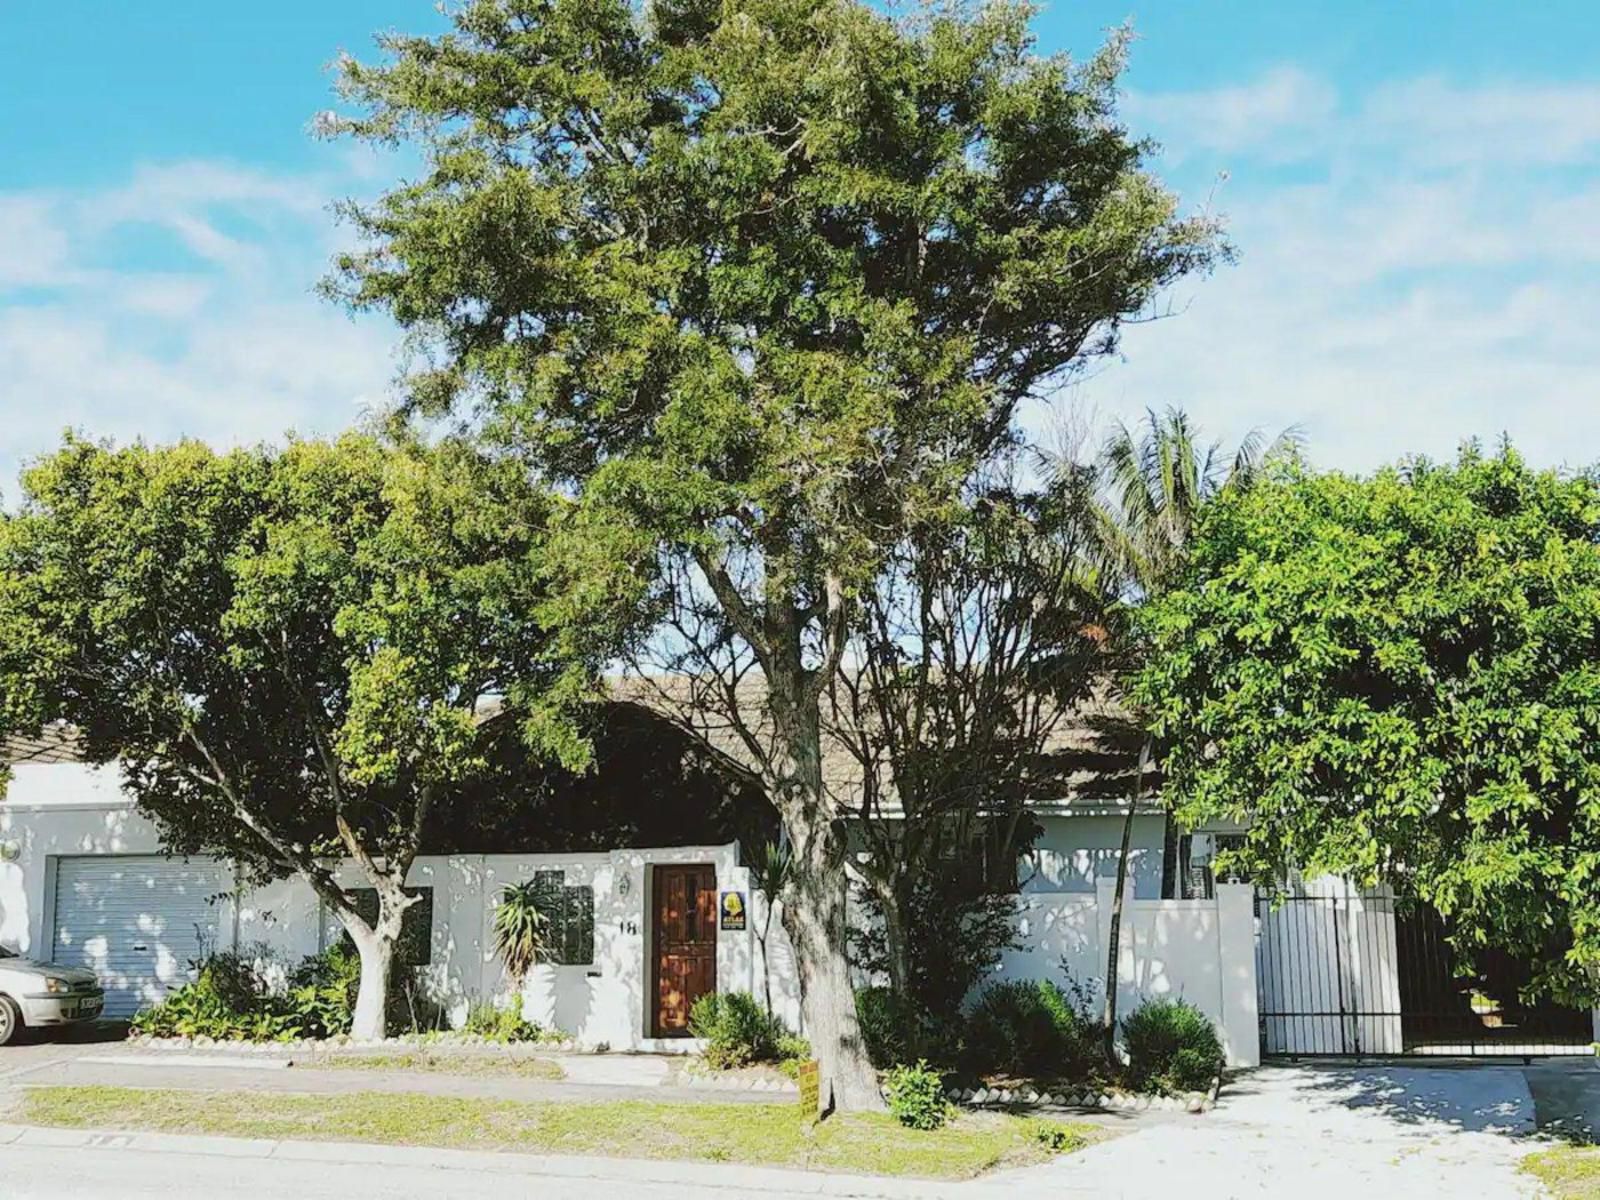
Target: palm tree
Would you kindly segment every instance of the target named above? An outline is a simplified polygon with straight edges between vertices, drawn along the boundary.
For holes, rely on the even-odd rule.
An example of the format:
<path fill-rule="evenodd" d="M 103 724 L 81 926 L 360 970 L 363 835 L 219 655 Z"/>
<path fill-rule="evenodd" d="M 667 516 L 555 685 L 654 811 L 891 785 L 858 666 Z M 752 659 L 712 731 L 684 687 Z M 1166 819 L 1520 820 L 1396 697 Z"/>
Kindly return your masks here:
<path fill-rule="evenodd" d="M 765 1008 L 768 1013 L 772 1012 L 771 974 L 768 956 L 769 939 L 775 904 L 779 902 L 792 874 L 793 862 L 792 855 L 787 845 L 781 841 L 764 843 L 750 868 L 750 877 L 753 887 L 763 893 L 765 900 L 763 925 L 757 933 L 762 958 Z"/>
<path fill-rule="evenodd" d="M 546 952 L 547 918 L 538 906 L 542 901 L 542 895 L 535 881 L 508 885 L 503 891 L 494 915 L 493 932 L 494 951 L 503 963 L 519 994 L 528 974 Z"/>
<path fill-rule="evenodd" d="M 1100 516 L 1103 549 L 1123 581 L 1125 598 L 1134 605 L 1155 597 L 1176 580 L 1187 563 L 1196 527 L 1206 503 L 1224 491 L 1251 486 L 1269 463 L 1297 454 L 1303 439 L 1298 429 L 1289 428 L 1267 444 L 1258 430 L 1248 434 L 1230 457 L 1224 454 L 1219 443 L 1201 443 L 1195 426 L 1183 411 L 1171 407 L 1162 414 L 1150 409 L 1137 429 L 1119 423 L 1105 443 L 1100 462 L 1103 497 Z M 1115 1064 L 1116 984 L 1119 968 L 1120 932 L 1134 819 L 1155 750 L 1147 734 L 1141 749 L 1121 840 L 1111 921 L 1102 1027 L 1103 1048 L 1108 1061 Z M 1163 881 L 1176 861 L 1177 829 L 1167 820 L 1163 852 Z"/>

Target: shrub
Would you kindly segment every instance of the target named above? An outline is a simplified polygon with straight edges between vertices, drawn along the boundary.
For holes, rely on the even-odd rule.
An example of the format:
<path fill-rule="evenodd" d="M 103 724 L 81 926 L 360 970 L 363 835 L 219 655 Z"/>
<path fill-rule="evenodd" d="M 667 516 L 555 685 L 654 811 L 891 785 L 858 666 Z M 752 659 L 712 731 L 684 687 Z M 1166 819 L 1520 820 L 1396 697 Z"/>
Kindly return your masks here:
<path fill-rule="evenodd" d="M 320 954 L 307 957 L 290 974 L 288 981 L 288 1000 L 307 1030 L 304 1036 L 325 1037 L 348 1033 L 351 1029 L 360 980 L 360 961 L 355 949 L 336 942 Z"/>
<path fill-rule="evenodd" d="M 868 1054 L 874 1066 L 885 1069 L 927 1057 L 937 1061 L 953 1061 L 957 1053 L 958 1038 L 950 1024 L 936 1018 L 914 1000 L 885 987 L 860 988 L 855 993 L 859 1028 Z"/>
<path fill-rule="evenodd" d="M 899 916 L 904 938 L 904 986 L 915 1012 L 942 1034 L 958 1020 L 965 996 L 998 966 L 1005 949 L 1018 947 L 1016 897 L 992 892 L 969 868 L 964 858 L 955 861 L 925 862 L 900 895 Z M 885 930 L 882 899 L 873 888 L 861 888 L 857 894 L 866 919 L 851 930 L 850 953 L 852 964 L 869 977 L 896 978 Z M 1012 857 L 1024 853 L 1034 837 L 1030 831 L 1010 849 Z"/>
<path fill-rule="evenodd" d="M 943 1081 L 941 1075 L 929 1067 L 926 1060 L 919 1060 L 915 1065 L 895 1067 L 886 1074 L 885 1091 L 890 1111 L 902 1125 L 919 1130 L 936 1130 L 946 1123 L 950 1114 L 950 1106 L 943 1095 Z"/>
<path fill-rule="evenodd" d="M 1160 999 L 1148 1001 L 1124 1019 L 1122 1029 L 1129 1060 L 1129 1082 L 1137 1088 L 1170 1094 L 1208 1090 L 1223 1061 L 1222 1048 L 1214 1025 L 1197 1007 L 1181 1000 Z"/>
<path fill-rule="evenodd" d="M 859 1029 L 870 1060 L 875 1067 L 886 1069 L 912 1060 L 909 1005 L 902 997 L 887 987 L 859 988 L 855 994 Z"/>
<path fill-rule="evenodd" d="M 336 946 L 321 955 L 306 958 L 289 974 L 286 990 L 277 993 L 270 989 L 253 956 L 221 952 L 200 963 L 195 981 L 171 991 L 161 1003 L 138 1013 L 132 1021 L 133 1032 L 162 1037 L 208 1037 L 219 1040 L 264 1042 L 327 1037 L 350 1031 L 360 966 L 354 955 Z"/>
<path fill-rule="evenodd" d="M 692 1034 L 706 1042 L 704 1055 L 706 1063 L 716 1069 L 736 1068 L 754 1063 L 775 1063 L 790 1055 L 785 1052 L 797 1049 L 800 1044 L 776 1016 L 765 1011 L 749 992 L 709 993 L 697 999 L 691 1010 L 689 1027 Z M 809 1044 L 804 1051 L 809 1056 Z"/>
<path fill-rule="evenodd" d="M 200 962 L 195 980 L 171 991 L 161 1003 L 137 1014 L 131 1024 L 134 1032 L 159 1037 L 207 1037 L 219 1040 L 274 1041 L 303 1036 L 302 1024 L 286 998 L 270 995 L 265 981 L 252 960 L 232 952 L 222 952 Z"/>
<path fill-rule="evenodd" d="M 1094 1032 L 1091 1024 L 1056 983 L 1048 980 L 1008 981 L 992 985 L 981 994 L 968 1017 L 966 1047 L 969 1065 L 980 1071 L 1000 1071 L 1023 1076 L 1055 1077 L 1085 1073 L 1094 1061 Z"/>
<path fill-rule="evenodd" d="M 546 950 L 547 917 L 537 906 L 542 896 L 539 883 L 532 881 L 506 886 L 494 914 L 493 933 L 494 949 L 518 989 Z"/>
<path fill-rule="evenodd" d="M 545 1030 L 535 1022 L 524 1019 L 520 1010 L 520 1000 L 502 1008 L 491 1001 L 480 1001 L 469 1007 L 463 1032 L 483 1037 L 491 1041 L 508 1044 L 546 1040 L 548 1035 Z"/>
<path fill-rule="evenodd" d="M 1084 1139 L 1082 1134 L 1073 1129 L 1044 1120 L 1036 1120 L 1029 1123 L 1029 1132 L 1034 1141 L 1046 1150 L 1058 1153 L 1077 1149 L 1083 1144 Z"/>

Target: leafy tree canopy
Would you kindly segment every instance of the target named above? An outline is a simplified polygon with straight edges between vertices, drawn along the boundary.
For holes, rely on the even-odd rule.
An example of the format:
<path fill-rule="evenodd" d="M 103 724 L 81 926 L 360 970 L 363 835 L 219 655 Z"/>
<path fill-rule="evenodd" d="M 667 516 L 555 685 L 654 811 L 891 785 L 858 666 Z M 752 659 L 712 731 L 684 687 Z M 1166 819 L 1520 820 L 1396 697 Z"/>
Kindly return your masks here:
<path fill-rule="evenodd" d="M 1138 684 L 1138 700 L 1158 721 L 1171 797 L 1186 824 L 1221 818 L 1250 822 L 1245 859 L 1263 875 L 1294 863 L 1309 873 L 1342 872 L 1367 881 L 1386 880 L 1436 906 L 1449 920 L 1462 953 L 1496 946 L 1536 959 L 1535 987 L 1593 1000 L 1600 955 L 1600 480 L 1532 469 L 1508 446 L 1490 457 L 1470 446 L 1453 467 L 1416 460 L 1367 478 L 1284 467 L 1251 489 L 1223 491 L 1203 515 L 1184 580 L 1146 613 L 1155 648 Z"/>
<path fill-rule="evenodd" d="M 260 878 L 298 872 L 341 917 L 362 953 L 364 972 L 358 1018 L 381 1024 L 389 954 L 408 900 L 402 888 L 437 798 L 482 767 L 478 702 L 493 694 L 523 716 L 523 735 L 545 752 L 578 766 L 587 749 L 565 714 L 589 677 L 589 666 L 566 657 L 537 620 L 545 574 L 540 548 L 557 501 L 530 483 L 520 464 L 496 460 L 457 442 L 395 447 L 354 434 L 338 440 L 218 454 L 197 443 L 112 449 L 74 438 L 25 472 L 22 508 L 0 526 L 0 702 L 11 730 L 63 719 L 78 728 L 91 760 L 118 763 L 141 809 L 156 818 L 172 851 L 228 854 Z M 361 913 L 331 865 L 348 855 L 382 901 L 376 925 Z"/>
<path fill-rule="evenodd" d="M 1014 440 L 1017 406 L 1115 345 L 1119 322 L 1146 312 L 1162 286 L 1224 254 L 1214 219 L 1180 217 L 1176 199 L 1144 167 L 1148 147 L 1118 123 L 1115 93 L 1126 37 L 1082 63 L 1035 54 L 1028 5 L 1003 0 L 896 14 L 853 0 L 467 0 L 442 37 L 384 36 L 385 62 L 344 62 L 341 88 L 353 112 L 328 119 L 329 131 L 415 150 L 424 166 L 418 178 L 346 213 L 368 244 L 340 261 L 329 289 L 356 307 L 386 310 L 413 334 L 428 368 L 412 374 L 408 403 L 425 414 L 458 413 L 574 495 L 578 517 L 561 546 L 570 617 L 625 595 L 689 628 L 673 670 L 717 683 L 707 691 L 754 757 L 797 855 L 783 915 L 801 968 L 807 1025 L 837 1099 L 847 1107 L 877 1103 L 877 1084 L 859 1044 L 845 961 L 844 842 L 820 773 L 820 700 L 844 655 L 853 602 L 878 579 L 888 548 L 962 504 L 972 475 Z M 737 686 L 750 671 L 763 677 L 760 690 Z"/>

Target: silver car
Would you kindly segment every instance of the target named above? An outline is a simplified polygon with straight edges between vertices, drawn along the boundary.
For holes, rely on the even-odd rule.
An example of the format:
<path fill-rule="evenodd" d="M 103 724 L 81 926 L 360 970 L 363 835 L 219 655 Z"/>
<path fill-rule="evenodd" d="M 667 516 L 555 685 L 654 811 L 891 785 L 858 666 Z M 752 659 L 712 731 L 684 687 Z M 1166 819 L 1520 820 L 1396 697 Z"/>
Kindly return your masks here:
<path fill-rule="evenodd" d="M 99 1017 L 104 1007 L 104 992 L 94 972 L 83 968 L 65 967 L 21 957 L 0 946 L 0 1047 L 13 1041 L 21 1029 L 59 1027 L 93 1020 Z"/>

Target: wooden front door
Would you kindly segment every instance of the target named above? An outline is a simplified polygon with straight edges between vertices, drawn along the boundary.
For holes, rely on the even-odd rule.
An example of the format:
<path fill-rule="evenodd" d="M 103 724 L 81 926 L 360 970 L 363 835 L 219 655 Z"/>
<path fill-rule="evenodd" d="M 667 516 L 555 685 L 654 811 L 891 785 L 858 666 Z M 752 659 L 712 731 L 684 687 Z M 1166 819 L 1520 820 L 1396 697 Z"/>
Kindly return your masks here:
<path fill-rule="evenodd" d="M 688 1022 L 691 1006 L 701 995 L 716 991 L 716 964 L 718 897 L 715 868 L 708 864 L 681 866 L 656 866 L 653 871 L 656 1002 L 653 1036 L 662 1037 L 689 1036 Z"/>

